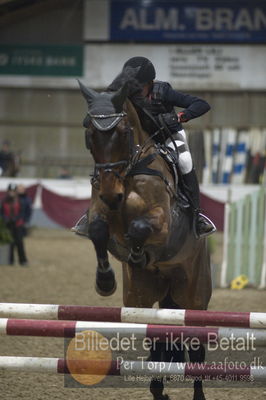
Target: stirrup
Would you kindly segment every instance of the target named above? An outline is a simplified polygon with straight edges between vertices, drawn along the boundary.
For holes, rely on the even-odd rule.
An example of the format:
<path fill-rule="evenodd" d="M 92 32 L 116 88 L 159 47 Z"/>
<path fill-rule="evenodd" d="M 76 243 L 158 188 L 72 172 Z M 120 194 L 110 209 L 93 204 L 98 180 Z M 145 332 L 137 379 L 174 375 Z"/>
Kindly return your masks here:
<path fill-rule="evenodd" d="M 209 236 L 210 235 L 217 231 L 217 229 L 215 225 L 207 216 L 200 212 L 194 216 L 193 225 L 193 231 L 195 235 L 196 238 L 198 239 Z M 199 216 L 203 218 L 211 227 L 211 231 L 210 229 L 208 232 L 206 232 L 199 234 L 197 230 L 197 221 Z"/>
<path fill-rule="evenodd" d="M 88 219 L 86 214 L 84 214 L 77 222 L 74 227 L 71 228 L 71 232 L 72 232 L 80 236 L 86 237 L 89 238 L 88 229 Z"/>

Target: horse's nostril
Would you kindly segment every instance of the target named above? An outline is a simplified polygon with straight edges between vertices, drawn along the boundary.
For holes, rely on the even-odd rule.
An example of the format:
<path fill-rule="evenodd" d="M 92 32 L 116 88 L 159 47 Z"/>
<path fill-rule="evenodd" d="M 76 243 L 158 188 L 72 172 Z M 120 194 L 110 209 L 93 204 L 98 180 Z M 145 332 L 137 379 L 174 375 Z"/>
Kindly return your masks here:
<path fill-rule="evenodd" d="M 120 202 L 123 200 L 123 193 L 119 193 L 117 196 L 117 201 Z"/>
<path fill-rule="evenodd" d="M 114 209 L 118 207 L 122 201 L 124 197 L 123 193 L 117 193 L 113 195 L 100 194 L 99 196 L 102 201 L 112 209 Z"/>

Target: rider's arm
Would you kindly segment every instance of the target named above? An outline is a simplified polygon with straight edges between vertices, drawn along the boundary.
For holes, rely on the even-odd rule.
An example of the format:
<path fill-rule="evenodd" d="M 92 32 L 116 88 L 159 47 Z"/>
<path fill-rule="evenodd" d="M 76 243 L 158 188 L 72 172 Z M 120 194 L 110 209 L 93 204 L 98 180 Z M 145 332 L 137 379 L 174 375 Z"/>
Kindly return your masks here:
<path fill-rule="evenodd" d="M 165 101 L 174 106 L 184 108 L 181 112 L 182 118 L 181 122 L 184 122 L 194 118 L 196 118 L 204 114 L 210 110 L 210 105 L 204 100 L 198 97 L 183 93 L 175 90 L 169 85 L 165 91 L 164 95 L 165 97 Z"/>

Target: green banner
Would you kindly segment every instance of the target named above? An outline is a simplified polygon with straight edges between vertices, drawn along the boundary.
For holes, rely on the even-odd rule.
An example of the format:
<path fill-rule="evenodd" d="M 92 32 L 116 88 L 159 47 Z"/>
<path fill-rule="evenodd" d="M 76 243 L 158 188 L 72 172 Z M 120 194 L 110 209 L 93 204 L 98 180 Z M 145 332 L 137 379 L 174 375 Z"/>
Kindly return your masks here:
<path fill-rule="evenodd" d="M 71 77 L 82 76 L 83 72 L 83 46 L 79 45 L 73 46 L 60 45 L 54 46 L 42 45 L 30 46 L 20 45 L 16 46 L 10 45 L 0 45 L 0 75 L 22 75 L 45 76 L 50 76 Z"/>

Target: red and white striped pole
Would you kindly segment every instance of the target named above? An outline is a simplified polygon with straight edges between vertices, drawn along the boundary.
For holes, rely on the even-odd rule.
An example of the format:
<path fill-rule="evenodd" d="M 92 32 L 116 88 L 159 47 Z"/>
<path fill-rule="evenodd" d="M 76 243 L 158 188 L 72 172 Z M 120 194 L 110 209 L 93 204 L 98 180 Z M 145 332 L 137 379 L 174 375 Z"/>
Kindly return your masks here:
<path fill-rule="evenodd" d="M 100 321 L 135 323 L 164 324 L 168 325 L 189 326 L 221 326 L 263 329 L 266 329 L 266 313 L 246 312 L 230 312 L 216 311 L 196 310 L 141 308 L 113 307 L 105 307 L 62 305 L 36 304 L 8 303 L 0 303 L 0 318 L 21 318 L 61 320 Z"/>
<path fill-rule="evenodd" d="M 198 378 L 204 380 L 226 380 L 230 379 L 236 381 L 242 381 L 243 385 L 247 382 L 266 382 L 266 367 L 262 366 L 253 366 L 247 365 L 243 367 L 224 365 L 215 366 L 212 364 L 202 363 L 204 364 L 194 363 L 176 363 L 137 361 L 122 362 L 114 361 L 109 362 L 105 361 L 101 361 L 97 362 L 88 360 L 69 360 L 57 358 L 19 357 L 0 356 L 0 371 L 33 372 L 42 373 L 71 374 L 71 366 L 74 361 L 75 365 L 75 374 L 88 374 L 88 368 L 91 375 L 99 373 L 100 363 L 104 363 L 104 371 L 108 362 L 109 368 L 105 375 L 117 375 L 124 376 L 133 375 L 155 376 L 159 377 L 172 376 L 178 376 L 181 378 L 176 382 L 181 382 L 185 380 Z"/>
<path fill-rule="evenodd" d="M 178 338 L 182 341 L 186 339 L 186 343 L 198 337 L 199 343 L 219 343 L 222 338 L 227 338 L 235 343 L 240 338 L 248 343 L 258 346 L 266 346 L 266 330 L 258 329 L 235 328 L 219 327 L 199 327 L 166 325 L 144 324 L 125 323 L 109 322 L 83 321 L 38 320 L 22 319 L 10 319 L 4 318 L 0 320 L 0 335 L 25 336 L 64 337 L 71 338 L 83 331 L 90 330 L 95 331 L 103 335 L 107 338 L 113 338 L 115 335 L 118 339 L 124 337 L 132 338 L 134 334 L 134 340 L 141 340 L 147 338 L 170 342 Z"/>

